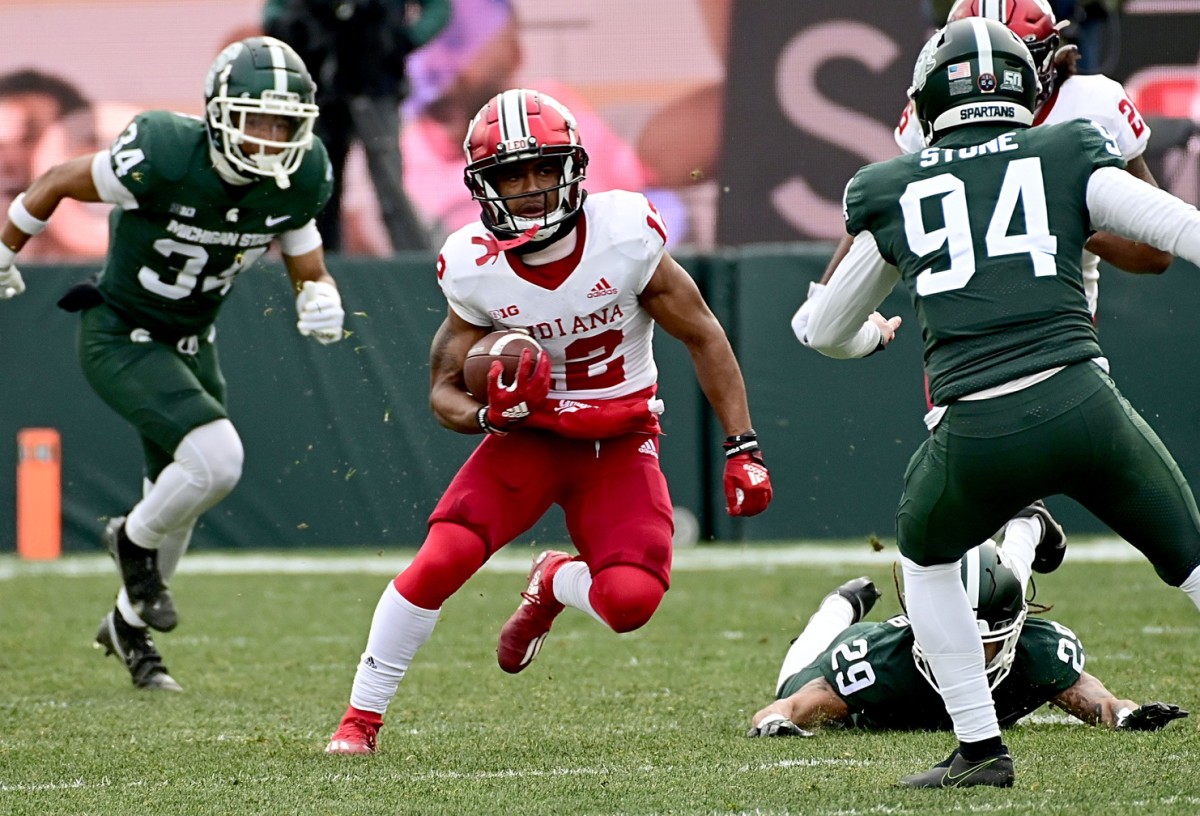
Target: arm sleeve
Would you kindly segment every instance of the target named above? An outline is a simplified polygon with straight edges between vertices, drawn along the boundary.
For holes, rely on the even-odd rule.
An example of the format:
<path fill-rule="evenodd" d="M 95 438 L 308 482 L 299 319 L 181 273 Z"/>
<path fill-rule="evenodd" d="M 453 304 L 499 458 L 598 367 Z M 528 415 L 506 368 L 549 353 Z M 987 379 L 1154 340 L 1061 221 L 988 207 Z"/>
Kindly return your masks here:
<path fill-rule="evenodd" d="M 1115 167 L 1100 167 L 1089 176 L 1087 191 L 1087 205 L 1091 214 L 1092 227 L 1146 243 L 1200 265 L 1200 215 L 1194 207 L 1166 192 L 1154 187 Z"/>
<path fill-rule="evenodd" d="M 854 358 L 867 356 L 876 350 L 881 340 L 880 329 L 867 320 L 899 281 L 899 272 L 884 260 L 871 233 L 864 230 L 857 234 L 850 249 L 833 274 L 809 319 L 807 334 L 810 346 L 825 355 L 836 358 Z"/>
<path fill-rule="evenodd" d="M 323 244 L 321 236 L 314 220 L 310 220 L 307 224 L 297 229 L 284 232 L 279 235 L 280 248 L 282 253 L 289 256 L 298 256 L 314 250 Z"/>
<path fill-rule="evenodd" d="M 115 204 L 126 210 L 132 210 L 138 208 L 138 203 L 134 195 L 121 183 L 112 167 L 110 152 L 106 149 L 97 152 L 93 157 L 91 168 L 93 182 L 103 201 Z"/>

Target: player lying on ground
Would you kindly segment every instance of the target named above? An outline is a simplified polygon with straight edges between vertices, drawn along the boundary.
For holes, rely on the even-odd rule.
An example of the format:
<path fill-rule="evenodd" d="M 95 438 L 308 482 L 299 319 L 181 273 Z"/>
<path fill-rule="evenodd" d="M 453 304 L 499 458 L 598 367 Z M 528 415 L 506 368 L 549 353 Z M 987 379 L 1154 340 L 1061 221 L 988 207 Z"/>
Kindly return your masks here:
<path fill-rule="evenodd" d="M 874 730 L 951 730 L 952 723 L 904 615 L 899 615 L 882 622 L 862 622 L 880 594 L 870 579 L 863 577 L 847 582 L 826 597 L 784 658 L 776 688 L 776 700 L 755 714 L 749 736 L 813 736 L 807 729 L 823 725 Z M 1084 647 L 1072 631 L 1053 620 L 1026 617 L 1028 608 L 1017 572 L 1007 565 L 1010 554 L 990 541 L 966 554 L 961 571 L 965 586 L 975 588 L 973 602 L 984 640 L 989 680 L 1001 727 L 1010 726 L 1048 702 L 1090 725 L 1103 725 L 1123 730 L 1158 730 L 1189 713 L 1174 705 L 1158 702 L 1142 705 L 1113 695 L 1102 682 L 1084 670 Z"/>

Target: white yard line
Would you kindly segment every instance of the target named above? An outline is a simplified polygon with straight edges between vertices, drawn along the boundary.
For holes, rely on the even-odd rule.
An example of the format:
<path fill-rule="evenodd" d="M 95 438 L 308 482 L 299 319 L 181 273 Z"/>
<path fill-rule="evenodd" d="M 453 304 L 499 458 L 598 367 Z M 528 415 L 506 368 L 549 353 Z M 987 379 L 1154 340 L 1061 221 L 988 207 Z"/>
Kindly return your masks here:
<path fill-rule="evenodd" d="M 732 545 L 703 545 L 675 550 L 673 571 L 721 570 L 742 567 L 765 568 L 804 566 L 840 567 L 845 566 L 890 566 L 899 556 L 893 545 L 874 553 L 865 542 L 836 545 L 824 544 L 785 546 L 766 544 Z M 179 568 L 181 574 L 231 575 L 236 574 L 315 574 L 358 573 L 394 575 L 410 563 L 414 550 L 397 549 L 379 553 L 346 555 L 325 551 L 318 554 L 306 550 L 270 553 L 192 553 L 183 558 Z M 35 575 L 90 576 L 111 574 L 115 567 L 107 555 L 68 555 L 53 561 L 28 561 L 4 554 L 0 559 L 0 580 Z M 1124 562 L 1144 560 L 1144 556 L 1123 540 L 1115 538 L 1097 538 L 1068 544 L 1066 562 Z M 527 573 L 534 548 L 515 544 L 495 555 L 483 569 L 495 572 L 523 574 Z"/>

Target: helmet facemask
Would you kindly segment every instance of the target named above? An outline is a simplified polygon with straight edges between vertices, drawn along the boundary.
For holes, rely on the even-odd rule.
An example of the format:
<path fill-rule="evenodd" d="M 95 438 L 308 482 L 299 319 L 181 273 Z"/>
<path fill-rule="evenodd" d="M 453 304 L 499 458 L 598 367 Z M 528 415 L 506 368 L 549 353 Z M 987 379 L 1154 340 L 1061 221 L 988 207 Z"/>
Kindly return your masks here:
<path fill-rule="evenodd" d="M 987 662 L 985 668 L 990 690 L 994 690 L 1011 672 L 1021 632 L 1028 613 L 1028 607 L 1020 581 L 1004 560 L 1003 551 L 990 541 L 967 552 L 962 559 L 961 576 L 974 613 L 985 651 L 989 644 L 997 644 L 996 652 Z M 935 689 L 939 688 L 919 643 L 914 642 L 912 652 L 917 669 Z"/>
<path fill-rule="evenodd" d="M 280 188 L 290 187 L 289 176 L 298 169 L 313 141 L 313 126 L 320 110 L 314 102 L 315 86 L 299 58 L 291 48 L 281 41 L 263 37 L 232 44 L 220 55 L 210 72 L 207 84 L 206 120 L 214 147 L 235 171 L 244 176 L 274 178 Z M 286 139 L 276 139 L 252 135 L 253 117 L 282 117 L 291 123 Z"/>
<path fill-rule="evenodd" d="M 541 189 L 502 196 L 494 179 L 505 168 L 503 163 L 478 172 L 477 176 L 481 190 L 478 194 L 473 192 L 473 198 L 479 201 L 485 212 L 485 223 L 496 230 L 509 233 L 523 233 L 533 228 L 537 229 L 531 240 L 538 242 L 546 240 L 557 231 L 557 227 L 573 215 L 578 208 L 572 205 L 572 197 L 579 195 L 577 188 L 583 177 L 574 171 L 575 158 L 569 154 L 557 155 L 552 148 L 543 153 L 543 157 L 555 157 L 560 168 L 558 183 Z M 509 202 L 541 195 L 544 200 L 543 213 L 535 217 L 528 217 L 510 211 Z M 522 162 L 538 161 L 534 158 L 518 160 Z M 557 199 L 554 207 L 550 206 L 552 197 Z"/>

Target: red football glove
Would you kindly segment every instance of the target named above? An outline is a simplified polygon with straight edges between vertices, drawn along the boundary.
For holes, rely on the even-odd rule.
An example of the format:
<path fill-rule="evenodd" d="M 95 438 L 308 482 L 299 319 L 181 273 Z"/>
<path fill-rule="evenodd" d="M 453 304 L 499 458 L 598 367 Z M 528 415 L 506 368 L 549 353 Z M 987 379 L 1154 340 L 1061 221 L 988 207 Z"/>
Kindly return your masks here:
<path fill-rule="evenodd" d="M 733 516 L 754 516 L 765 510 L 772 498 L 773 492 L 768 471 L 763 460 L 755 432 L 751 430 L 741 435 L 728 437 L 723 446 L 726 456 L 726 462 L 723 481 L 728 513 Z"/>
<path fill-rule="evenodd" d="M 479 413 L 480 423 L 488 433 L 505 433 L 511 426 L 524 420 L 547 399 L 551 381 L 551 363 L 548 355 L 543 349 L 535 359 L 532 349 L 523 349 L 516 374 L 511 383 L 505 384 L 502 380 L 504 365 L 498 360 L 493 362 L 488 375 L 488 403 Z"/>

